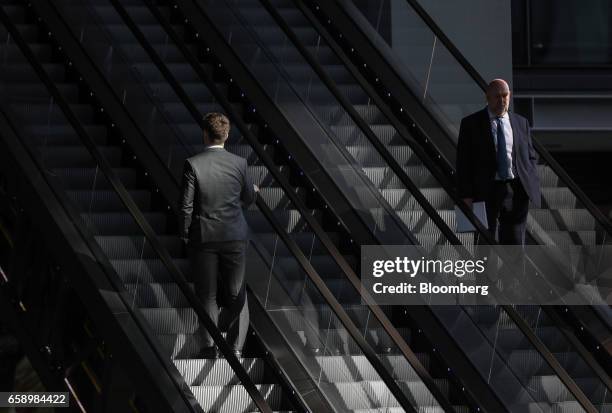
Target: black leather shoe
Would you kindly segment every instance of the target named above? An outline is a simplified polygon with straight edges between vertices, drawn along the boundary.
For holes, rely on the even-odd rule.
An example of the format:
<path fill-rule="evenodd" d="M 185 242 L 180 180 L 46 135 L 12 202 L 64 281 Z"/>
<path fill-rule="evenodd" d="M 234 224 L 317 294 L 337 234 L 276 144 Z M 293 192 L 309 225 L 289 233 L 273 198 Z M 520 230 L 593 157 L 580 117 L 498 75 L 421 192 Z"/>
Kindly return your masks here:
<path fill-rule="evenodd" d="M 202 348 L 196 355 L 196 358 L 203 359 L 218 359 L 219 357 L 219 353 L 215 345 L 210 347 L 206 347 Z"/>

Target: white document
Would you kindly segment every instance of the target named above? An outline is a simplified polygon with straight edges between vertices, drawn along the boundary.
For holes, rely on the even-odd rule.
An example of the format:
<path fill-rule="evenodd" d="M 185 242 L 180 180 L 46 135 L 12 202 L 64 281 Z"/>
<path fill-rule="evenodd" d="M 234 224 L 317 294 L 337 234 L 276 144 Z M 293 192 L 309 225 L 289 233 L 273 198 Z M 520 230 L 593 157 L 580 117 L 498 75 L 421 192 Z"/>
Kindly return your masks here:
<path fill-rule="evenodd" d="M 475 228 L 459 207 L 455 206 L 456 222 L 457 227 L 456 231 L 459 233 L 470 232 L 474 232 L 477 230 Z M 487 215 L 486 213 L 485 202 L 474 202 L 472 205 L 472 210 L 474 214 L 479 220 L 484 227 L 484 228 L 488 228 Z"/>

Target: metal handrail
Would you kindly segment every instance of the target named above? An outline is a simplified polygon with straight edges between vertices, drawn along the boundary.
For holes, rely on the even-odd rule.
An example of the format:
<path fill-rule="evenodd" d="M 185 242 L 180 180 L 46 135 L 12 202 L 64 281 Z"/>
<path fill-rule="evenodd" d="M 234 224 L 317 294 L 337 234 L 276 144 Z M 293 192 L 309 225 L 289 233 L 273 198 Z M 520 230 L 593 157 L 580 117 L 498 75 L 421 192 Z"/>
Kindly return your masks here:
<path fill-rule="evenodd" d="M 40 16 L 45 16 L 45 21 L 48 26 L 52 27 L 54 31 L 53 35 L 58 39 L 62 47 L 61 51 L 67 55 L 77 56 L 79 66 L 88 68 L 82 74 L 81 83 L 86 76 L 91 90 L 90 96 L 95 99 L 108 102 L 104 112 L 115 121 L 110 123 L 111 131 L 119 125 L 127 144 L 134 148 L 138 148 L 139 159 L 145 168 L 149 170 L 155 180 L 156 190 L 172 199 L 178 198 L 172 190 L 178 181 L 176 177 L 169 173 L 167 169 L 156 166 L 164 163 L 143 132 L 141 125 L 137 125 L 128 113 L 122 103 L 122 99 L 115 93 L 105 77 L 101 72 L 101 68 L 94 62 L 88 54 L 83 51 L 83 46 L 76 37 L 65 20 L 58 11 L 55 4 L 49 0 L 41 0 L 27 4 L 28 9 Z M 170 206 L 176 206 L 172 202 Z"/>
<path fill-rule="evenodd" d="M 478 85 L 484 93 L 488 84 L 475 68 L 465 57 L 435 22 L 418 2 L 417 0 L 406 0 L 416 12 L 463 68 Z M 612 236 L 612 224 L 577 185 L 559 164 L 538 141 L 533 140 L 533 144 L 538 152 L 561 179 L 577 196 L 587 209 L 599 222 L 608 234 Z"/>
<path fill-rule="evenodd" d="M 229 0 L 224 3 L 240 24 L 242 29 L 247 30 L 262 52 L 273 64 L 285 81 L 287 86 L 294 92 L 296 97 L 313 117 L 314 121 L 324 130 L 327 136 L 333 137 L 334 133 L 329 128 L 320 118 L 309 104 L 305 102 L 301 94 L 295 88 L 290 79 L 290 75 L 282 65 L 281 66 L 273 55 L 263 43 L 256 32 Z M 352 162 L 353 158 L 344 146 L 338 143 L 337 139 L 329 139 L 333 144 L 354 169 L 361 180 L 365 183 L 369 190 L 378 201 L 381 206 L 394 221 L 407 238 L 414 244 L 419 243 L 410 231 L 404 231 L 404 227 L 400 219 L 392 208 L 359 167 L 355 167 Z M 197 7 L 205 13 L 204 9 L 200 3 Z"/>
<path fill-rule="evenodd" d="M 478 220 L 475 220 L 472 211 L 466 208 L 461 200 L 457 199 L 455 191 L 449 190 L 446 192 L 448 192 L 456 204 L 464 213 L 472 223 L 477 230 L 478 233 L 486 239 L 488 239 L 487 235 L 483 235 L 483 229 Z M 610 385 L 610 379 L 608 376 L 601 374 L 602 370 L 593 364 L 594 359 L 587 357 L 584 358 L 598 376 L 608 387 L 608 388 L 612 388 Z M 436 167 L 429 162 L 423 162 L 428 165 L 433 172 L 436 177 L 447 189 L 452 187 L 452 183 L 448 182 L 445 176 L 440 176 Z M 388 117 L 394 124 L 398 129 L 402 129 L 402 125 L 400 121 L 399 123 L 392 112 L 390 115 L 388 110 L 384 111 L 384 102 L 382 108 L 383 112 L 387 112 Z M 364 80 L 359 76 L 354 73 L 355 72 L 354 68 L 350 67 L 349 68 L 360 82 L 364 88 L 369 89 L 367 84 L 364 84 L 365 80 Z M 550 316 L 553 317 L 555 316 L 553 309 L 547 306 L 542 306 L 543 310 Z M 455 173 L 454 172 L 452 165 L 448 164 L 447 166 L 451 174 Z M 498 243 L 493 239 L 487 241 L 492 245 L 497 245 Z M 576 347 L 577 351 L 582 354 L 583 352 L 581 347 Z M 575 343 L 574 337 L 572 338 L 568 337 L 569 342 Z M 408 144 L 412 146 L 411 140 L 405 139 Z M 306 15 L 306 12 L 302 6 L 298 5 L 302 10 Z M 374 95 L 373 99 L 380 101 L 380 99 L 377 99 L 376 95 Z M 601 314 L 597 313 L 596 316 L 601 319 Z M 301 3 L 301 0 L 293 0 L 297 3 Z M 564 330 L 566 336 L 571 333 Z M 481 83 L 485 88 L 486 86 L 483 80 Z M 420 13 L 425 13 L 421 7 Z M 444 40 L 449 42 L 451 41 L 447 38 Z M 456 48 L 455 49 L 456 53 L 460 53 Z M 477 73 L 474 68 L 472 73 Z M 601 212 L 597 209 L 595 209 L 596 212 Z M 346 64 L 346 60 L 339 56 L 343 60 L 344 60 Z M 389 66 L 393 66 L 389 61 Z M 407 0 L 412 3 L 412 0 Z M 437 157 L 440 159 L 442 158 L 439 156 Z M 484 234 L 488 234 L 485 231 Z M 536 143 L 538 141 L 533 141 Z M 421 159 L 424 161 L 426 159 Z M 529 235 L 533 237 L 530 233 Z M 422 131 L 418 131 L 422 133 Z M 449 138 L 449 142 L 451 141 Z M 449 162 L 445 160 L 445 162 Z"/>
<path fill-rule="evenodd" d="M 160 361 L 160 366 L 168 375 L 160 376 L 159 380 L 166 381 L 174 386 L 179 395 L 170 403 L 176 403 L 177 399 L 182 397 L 185 403 L 185 409 L 192 411 L 201 411 L 194 398 L 185 394 L 175 379 L 179 371 L 173 372 L 172 367 L 162 356 L 163 351 L 158 344 L 151 340 L 152 334 L 143 316 L 134 312 L 130 305 L 118 276 L 109 263 L 102 260 L 99 252 L 101 247 L 91 238 L 91 234 L 87 232 L 79 222 L 79 216 L 68 205 L 69 201 L 54 182 L 47 177 L 48 174 L 42 173 L 42 177 L 50 191 L 47 195 L 55 198 L 70 220 L 67 225 L 73 224 L 85 244 L 90 250 L 93 256 L 100 264 L 100 269 L 106 276 L 108 281 L 104 288 L 110 288 L 117 293 L 111 297 L 116 297 L 120 300 L 121 308 L 125 308 L 124 312 L 130 315 L 129 319 L 134 323 L 128 326 L 140 330 L 141 336 L 132 335 L 125 337 L 130 343 L 147 344 L 151 355 Z M 45 172 L 44 165 L 29 146 L 22 143 L 26 141 L 18 134 L 16 126 L 6 114 L 5 109 L 0 106 L 0 123 L 6 127 L 2 129 L 4 135 L 11 135 L 12 143 L 5 137 L 6 145 L 22 145 L 22 149 L 15 146 L 13 149 L 22 150 L 18 159 L 30 159 L 39 172 Z M 150 358 L 138 360 L 141 363 L 151 363 Z M 3 15 L 3 10 L 0 10 L 0 19 L 4 24 Z M 101 280 L 89 280 L 98 284 Z M 125 319 L 120 323 L 125 325 Z M 159 376 L 159 370 L 156 375 Z M 104 301 L 108 301 L 107 297 Z"/>
<path fill-rule="evenodd" d="M 292 189 L 286 178 L 276 168 L 270 156 L 258 143 L 255 137 L 224 95 L 220 93 L 214 82 L 184 45 L 174 30 L 153 4 L 144 0 L 152 13 L 170 36 L 198 74 L 228 113 L 263 162 L 291 200 L 304 218 L 322 240 L 323 244 L 334 249 L 329 253 L 344 265 L 340 266 L 343 271 L 350 267 L 317 222 L 307 211 L 303 203 Z M 360 334 L 358 329 L 300 249 L 274 217 L 265 202 L 258 199 L 258 207 L 295 256 L 299 263 L 335 314 L 364 353 L 366 357 L 377 371 L 383 380 L 391 378 L 371 347 Z M 202 119 L 198 110 L 186 93 L 169 71 L 165 68 L 160 71 L 197 121 L 202 126 Z M 137 38 L 144 40 L 138 32 L 140 31 L 128 15 L 120 12 L 126 22 Z M 156 64 L 163 64 L 153 49 L 143 41 L 141 44 Z"/>
<path fill-rule="evenodd" d="M 354 107 L 342 93 L 334 81 L 325 71 L 320 64 L 302 43 L 269 0 L 259 0 L 278 25 L 334 96 L 340 103 L 367 138 L 374 146 L 400 180 L 408 189 L 423 209 L 436 225 L 452 243 L 460 243 L 450 229 L 414 183 L 373 132 L 369 126 L 357 112 Z M 398 335 L 399 340 L 395 339 L 395 334 L 390 334 L 395 343 L 423 381 L 445 410 L 454 412 L 454 407 L 436 384 L 429 373 L 415 356 L 403 339 Z M 356 278 L 355 288 L 363 294 L 366 302 L 370 303 L 375 301 L 362 288 L 361 282 Z M 384 321 L 389 321 L 383 313 Z M 396 329 L 390 323 L 390 328 Z"/>
<path fill-rule="evenodd" d="M 432 161 L 427 155 L 423 155 L 423 151 L 417 146 L 415 147 L 413 142 L 406 138 L 403 132 L 402 136 L 408 144 L 419 156 L 436 178 L 447 188 L 449 187 L 449 183 L 448 183 L 446 178 Z M 322 36 L 327 37 L 325 31 L 321 29 L 320 25 L 316 24 L 316 20 L 312 20 L 311 16 L 307 12 L 299 3 L 298 6 L 311 22 L 313 25 L 318 26 L 317 29 Z M 364 85 L 365 79 L 364 81 L 354 67 L 347 65 L 350 72 L 355 76 L 365 89 L 372 89 L 366 86 L 369 85 Z M 475 227 L 480 227 L 480 221 L 475 219 L 469 215 L 473 215 L 471 210 L 463 208 L 464 212 L 471 220 Z M 388 115 L 390 119 L 394 119 L 395 117 L 393 113 L 389 113 L 389 111 L 384 109 L 384 102 L 381 110 Z M 327 39 L 330 46 L 338 55 L 338 50 L 333 46 L 333 42 L 331 42 Z M 485 239 L 490 240 L 487 242 L 497 244 L 494 240 L 490 238 L 486 235 L 484 235 Z M 604 375 L 599 375 L 603 382 L 609 382 Z M 397 122 L 393 122 L 398 129 L 402 129 L 401 124 L 399 126 Z M 380 104 L 380 99 L 377 99 L 375 94 L 372 98 Z M 448 236 L 450 229 L 447 228 L 449 231 L 442 230 L 443 233 Z M 461 202 L 457 202 L 457 199 L 454 199 L 457 204 L 461 207 L 463 206 Z M 552 311 L 548 308 L 544 308 L 545 312 L 549 313 Z M 451 242 L 453 242 L 454 234 L 451 237 Z M 601 369 L 595 369 L 595 371 L 601 372 Z M 340 56 L 338 57 L 342 60 L 346 60 Z M 451 191 L 451 197 L 453 197 L 454 193 Z M 485 231 L 484 234 L 488 234 Z M 265 0 L 259 0 L 262 1 L 267 1 Z M 445 222 L 443 225 L 446 226 Z M 370 93 L 371 97 L 373 95 Z M 386 148 L 383 149 L 386 151 Z M 437 215 L 437 212 L 434 213 Z M 481 232 L 483 232 L 481 228 Z"/>
<path fill-rule="evenodd" d="M 137 343 L 142 347 L 145 343 L 150 349 L 150 355 L 160 360 L 160 367 L 168 374 L 163 377 L 159 374 L 160 370 L 155 370 L 155 376 L 169 385 L 173 385 L 178 393 L 174 399 L 163 405 L 166 409 L 171 405 L 180 408 L 176 404 L 177 398 L 182 398 L 185 402 L 184 408 L 186 411 L 197 412 L 201 411 L 194 398 L 185 395 L 176 382 L 170 365 L 159 358 L 162 351 L 156 343 L 150 339 L 153 334 L 149 332 L 149 327 L 143 316 L 133 311 L 118 276 L 110 264 L 103 261 L 104 257 L 99 254 L 100 248 L 79 222 L 79 216 L 69 205 L 69 201 L 66 195 L 62 193 L 58 186 L 43 173 L 42 177 L 50 192 L 46 195 L 54 196 L 68 219 L 64 224 L 68 225 L 72 224 L 84 243 L 90 250 L 93 258 L 97 260 L 101 271 L 108 281 L 107 290 L 112 289 L 116 294 L 112 297 L 117 297 L 120 301 L 122 307 L 132 321 L 131 331 L 139 331 L 142 335 L 125 337 L 133 343 Z M 44 171 L 44 166 L 28 146 L 23 144 L 24 140 L 17 132 L 17 128 L 8 117 L 3 108 L 0 108 L 0 123 L 7 128 L 2 130 L 5 142 L 9 145 L 11 144 L 4 135 L 13 134 L 12 140 L 22 145 L 23 149 L 24 159 L 29 158 L 39 172 Z M 34 351 L 32 363 L 36 367 L 41 367 L 39 358 L 40 354 L 40 348 L 29 350 Z M 140 362 L 148 365 L 153 361 L 149 358 L 144 358 Z M 43 371 L 43 377 L 50 376 Z M 114 352 L 118 353 L 119 349 L 115 347 Z M 4 290 L 4 286 L 0 286 L 0 290 Z M 26 339 L 25 345 L 30 346 Z M 120 323 L 125 325 L 125 319 Z M 72 367 L 68 366 L 66 372 Z M 99 279 L 94 282 L 99 284 Z M 90 277 L 96 277 L 93 273 Z M 7 305 L 10 300 L 6 300 Z M 130 354 L 134 354 L 133 350 Z"/>
<path fill-rule="evenodd" d="M 512 306 L 502 306 L 509 315 L 538 351 L 557 373 L 571 391 L 572 387 L 578 400 L 582 399 L 585 403 L 589 401 L 581 393 L 581 391 L 552 355 L 543 343 L 539 340 L 530 327 Z M 493 245 L 497 244 L 488 234 L 478 219 L 475 218 L 472 211 L 466 208 L 462 202 L 456 202 L 477 229 L 489 244 Z M 428 157 L 421 155 L 421 159 L 429 168 L 442 184 L 447 181 L 446 177 L 440 175 L 438 169 Z M 455 243 L 456 237 L 444 222 L 443 226 L 447 227 L 448 231 L 442 231 L 446 236 L 450 232 L 453 234 L 450 238 L 451 243 Z M 412 149 L 416 148 L 409 142 Z M 451 197 L 455 198 L 452 192 Z M 382 157 L 386 157 L 381 153 Z"/>
<path fill-rule="evenodd" d="M 533 332 L 526 323 L 521 323 L 522 320 L 518 314 L 514 314 L 514 309 L 508 306 L 506 309 L 510 316 L 515 315 L 515 322 L 540 353 L 545 352 L 546 348 L 533 333 Z M 574 385 L 572 386 L 573 381 L 551 355 L 544 354 L 544 357 L 554 370 L 558 372 L 560 378 L 566 382 L 570 388 L 573 388 L 578 396 L 576 397 L 580 399 L 581 390 Z M 581 400 L 587 400 L 583 396 Z M 479 223 L 475 224 L 478 226 Z"/>
<path fill-rule="evenodd" d="M 244 368 L 223 338 L 221 332 L 207 314 L 202 304 L 190 287 L 185 277 L 180 270 L 174 263 L 166 248 L 161 244 L 154 231 L 123 184 L 119 179 L 106 159 L 99 151 L 94 140 L 88 134 L 71 110 L 69 105 L 45 71 L 4 11 L 0 7 L 0 17 L 22 52 L 39 76 L 89 152 L 96 162 L 130 214 L 168 271 L 170 275 L 177 284 L 210 334 L 241 382 L 260 411 L 272 413 L 271 409 L 253 382 Z M 163 355 L 158 352 L 158 357 L 163 360 Z"/>
<path fill-rule="evenodd" d="M 361 291 L 362 286 L 359 278 L 315 219 L 308 213 L 302 200 L 297 197 L 284 176 L 277 172 L 269 156 L 257 142 L 251 131 L 244 125 L 224 96 L 215 90 L 215 96 L 236 121 L 238 127 L 250 143 L 284 190 L 287 195 L 329 252 L 331 256 L 336 262 L 346 277 L 357 291 Z M 441 403 L 445 409 L 449 411 L 453 410 L 452 406 L 445 396 L 435 384 L 434 380 L 418 359 L 415 354 L 388 319 L 384 313 L 371 297 L 364 297 L 367 304 L 384 329 L 430 390 Z M 159 69 L 196 120 L 202 125 L 201 117 L 198 110 L 182 88 L 166 67 Z M 155 63 L 164 65 L 156 52 L 149 44 L 141 44 Z M 144 39 L 138 28 L 134 25 L 129 16 L 124 16 L 131 21 L 124 19 L 137 37 Z M 214 83 L 206 79 L 206 74 L 200 70 L 199 65 L 194 68 L 199 73 L 210 89 L 216 89 Z M 119 13 L 123 16 L 125 9 Z M 178 41 L 179 48 L 184 49 Z M 110 0 L 114 3 L 118 0 Z"/>

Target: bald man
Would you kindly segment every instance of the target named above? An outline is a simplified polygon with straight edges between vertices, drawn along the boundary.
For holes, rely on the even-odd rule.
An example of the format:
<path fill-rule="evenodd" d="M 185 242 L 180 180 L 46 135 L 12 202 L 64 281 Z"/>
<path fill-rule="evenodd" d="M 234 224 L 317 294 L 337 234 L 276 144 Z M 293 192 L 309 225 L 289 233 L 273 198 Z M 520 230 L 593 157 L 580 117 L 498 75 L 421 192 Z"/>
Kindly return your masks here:
<path fill-rule="evenodd" d="M 532 143 L 528 121 L 523 117 L 508 111 L 511 94 L 508 83 L 501 79 L 495 79 L 488 86 L 486 92 L 487 107 L 462 119 L 458 141 L 457 166 L 458 194 L 470 208 L 475 201 L 485 201 L 489 232 L 502 245 L 523 245 L 525 238 L 525 226 L 530 201 L 536 207 L 540 206 L 541 196 L 539 178 L 537 172 L 537 155 Z"/>

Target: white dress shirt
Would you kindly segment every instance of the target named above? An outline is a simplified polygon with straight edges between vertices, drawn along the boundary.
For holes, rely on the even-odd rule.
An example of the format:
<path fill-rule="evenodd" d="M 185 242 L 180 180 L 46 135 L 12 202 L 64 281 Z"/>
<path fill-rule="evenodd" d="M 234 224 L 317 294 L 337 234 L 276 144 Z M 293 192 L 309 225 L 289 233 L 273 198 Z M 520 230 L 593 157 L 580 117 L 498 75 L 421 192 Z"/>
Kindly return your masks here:
<path fill-rule="evenodd" d="M 513 173 L 512 162 L 513 138 L 513 133 L 508 113 L 507 111 L 501 118 L 502 125 L 504 133 L 506 144 L 507 164 L 509 168 L 508 175 L 510 180 L 515 178 Z M 494 114 L 493 115 L 489 109 L 487 109 L 489 115 L 490 125 L 494 141 L 495 149 L 497 154 L 497 121 L 498 117 Z M 501 180 L 497 171 L 494 178 L 497 180 Z"/>

